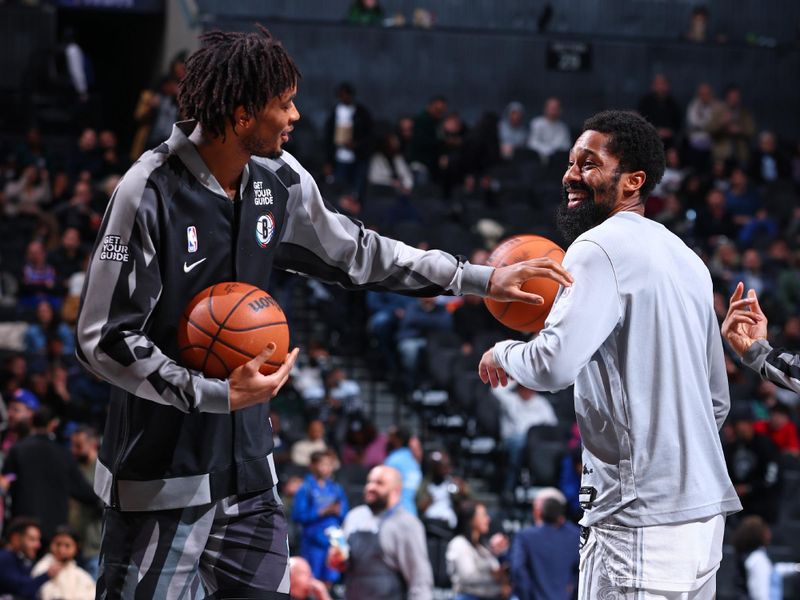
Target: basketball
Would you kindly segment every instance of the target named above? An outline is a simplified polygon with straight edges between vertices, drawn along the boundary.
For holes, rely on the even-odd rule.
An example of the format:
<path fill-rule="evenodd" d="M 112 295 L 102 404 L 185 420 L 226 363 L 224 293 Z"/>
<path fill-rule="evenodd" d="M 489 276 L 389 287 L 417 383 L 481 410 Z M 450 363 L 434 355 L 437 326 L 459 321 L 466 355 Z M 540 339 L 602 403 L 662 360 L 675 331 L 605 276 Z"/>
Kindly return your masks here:
<path fill-rule="evenodd" d="M 283 362 L 289 349 L 289 331 L 285 315 L 276 301 L 266 292 L 247 283 L 226 282 L 213 285 L 198 293 L 187 306 L 179 324 L 178 342 L 181 361 L 184 366 L 201 371 L 208 377 L 225 379 L 236 368 L 255 357 L 272 341 L 277 348 L 260 370 L 264 374 L 274 373 Z"/>
<path fill-rule="evenodd" d="M 541 330 L 552 306 L 559 288 L 559 283 L 547 278 L 536 278 L 526 281 L 522 286 L 523 291 L 540 295 L 544 299 L 544 303 L 539 305 L 528 304 L 521 302 L 502 302 L 488 298 L 484 299 L 486 307 L 493 316 L 507 327 L 525 333 L 533 333 Z M 558 245 L 544 237 L 533 235 L 520 235 L 509 238 L 497 246 L 488 259 L 488 265 L 495 267 L 501 267 L 531 259 L 548 257 L 560 263 L 564 256 L 564 251 Z"/>

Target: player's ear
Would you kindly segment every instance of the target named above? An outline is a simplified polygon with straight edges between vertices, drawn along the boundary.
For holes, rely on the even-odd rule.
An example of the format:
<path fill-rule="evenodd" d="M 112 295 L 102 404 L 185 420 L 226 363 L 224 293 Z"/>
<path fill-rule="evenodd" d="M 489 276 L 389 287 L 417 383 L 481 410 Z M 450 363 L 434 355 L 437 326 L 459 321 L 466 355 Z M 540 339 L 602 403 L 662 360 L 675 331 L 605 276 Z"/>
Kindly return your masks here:
<path fill-rule="evenodd" d="M 238 129 L 247 129 L 253 121 L 253 117 L 244 106 L 238 106 L 234 108 L 233 119 L 233 127 L 235 131 Z"/>
<path fill-rule="evenodd" d="M 646 181 L 646 175 L 644 171 L 637 171 L 629 173 L 624 173 L 623 190 L 626 193 L 633 193 L 639 191 Z"/>

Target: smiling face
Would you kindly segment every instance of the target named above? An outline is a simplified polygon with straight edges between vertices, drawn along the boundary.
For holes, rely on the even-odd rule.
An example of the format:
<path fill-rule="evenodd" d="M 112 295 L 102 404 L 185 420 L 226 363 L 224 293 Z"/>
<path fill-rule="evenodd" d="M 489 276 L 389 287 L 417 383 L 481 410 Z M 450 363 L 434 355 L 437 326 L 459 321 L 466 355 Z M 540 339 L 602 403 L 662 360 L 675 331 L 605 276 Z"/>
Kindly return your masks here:
<path fill-rule="evenodd" d="M 283 144 L 289 141 L 289 135 L 293 128 L 293 124 L 301 117 L 294 103 L 294 99 L 297 91 L 296 85 L 278 96 L 271 98 L 264 108 L 255 115 L 248 115 L 244 113 L 238 116 L 236 132 L 239 132 L 242 148 L 251 155 L 268 158 L 277 158 L 281 153 Z"/>
<path fill-rule="evenodd" d="M 557 216 L 558 227 L 570 243 L 582 233 L 595 226 L 611 215 L 620 198 L 620 181 L 619 160 L 607 150 L 608 135 L 587 129 L 576 141 L 570 152 L 568 167 L 562 179 L 562 202 L 558 205 Z"/>

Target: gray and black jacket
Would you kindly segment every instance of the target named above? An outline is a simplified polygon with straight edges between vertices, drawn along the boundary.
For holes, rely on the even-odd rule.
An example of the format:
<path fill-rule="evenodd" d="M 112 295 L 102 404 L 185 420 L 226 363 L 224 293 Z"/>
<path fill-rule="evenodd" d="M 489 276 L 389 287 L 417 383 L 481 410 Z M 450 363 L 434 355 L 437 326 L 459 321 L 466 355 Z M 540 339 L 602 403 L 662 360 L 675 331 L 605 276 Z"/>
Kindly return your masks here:
<path fill-rule="evenodd" d="M 491 270 L 438 251 L 424 252 L 378 235 L 326 206 L 312 177 L 285 151 L 279 159 L 252 158 L 245 168 L 237 200 L 232 202 L 206 167 L 194 145 L 201 132 L 194 121 L 177 123 L 168 141 L 143 155 L 121 180 L 110 201 L 90 260 L 77 326 L 78 358 L 89 371 L 113 384 L 110 407 L 95 479 L 95 491 L 109 506 L 126 511 L 158 510 L 201 505 L 232 495 L 270 489 L 277 481 L 272 453 L 273 443 L 267 403 L 234 412 L 229 411 L 228 381 L 207 378 L 178 364 L 176 332 L 183 308 L 198 292 L 218 282 L 239 281 L 266 288 L 273 265 L 352 288 L 382 289 L 427 297 L 445 292 L 485 294 Z"/>
<path fill-rule="evenodd" d="M 767 340 L 759 339 L 754 342 L 742 357 L 744 364 L 756 371 L 765 379 L 796 393 L 800 393 L 800 353 L 782 348 L 773 348 Z"/>

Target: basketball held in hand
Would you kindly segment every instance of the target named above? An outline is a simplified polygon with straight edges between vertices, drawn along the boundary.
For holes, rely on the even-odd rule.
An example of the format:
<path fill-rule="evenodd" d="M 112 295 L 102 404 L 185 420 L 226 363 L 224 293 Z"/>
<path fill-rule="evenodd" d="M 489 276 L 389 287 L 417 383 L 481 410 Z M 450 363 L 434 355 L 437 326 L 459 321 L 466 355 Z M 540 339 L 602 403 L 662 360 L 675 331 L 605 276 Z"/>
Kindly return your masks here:
<path fill-rule="evenodd" d="M 285 315 L 276 301 L 266 292 L 249 284 L 234 282 L 227 282 L 214 285 L 198 293 L 186 307 L 178 329 L 178 342 L 181 361 L 184 366 L 200 371 L 208 377 L 225 379 L 236 368 L 254 358 L 272 341 L 277 348 L 259 370 L 264 374 L 272 374 L 282 365 L 289 348 L 289 331 Z"/>
<path fill-rule="evenodd" d="M 534 278 L 525 282 L 522 286 L 523 291 L 539 295 L 544 299 L 544 303 L 536 305 L 519 302 L 502 302 L 488 298 L 484 299 L 486 307 L 493 316 L 507 327 L 525 333 L 535 333 L 542 329 L 558 292 L 559 283 L 547 278 Z M 498 268 L 535 258 L 550 258 L 561 263 L 565 253 L 558 245 L 544 237 L 533 235 L 520 235 L 509 238 L 496 247 L 488 259 L 488 265 Z"/>

